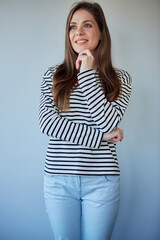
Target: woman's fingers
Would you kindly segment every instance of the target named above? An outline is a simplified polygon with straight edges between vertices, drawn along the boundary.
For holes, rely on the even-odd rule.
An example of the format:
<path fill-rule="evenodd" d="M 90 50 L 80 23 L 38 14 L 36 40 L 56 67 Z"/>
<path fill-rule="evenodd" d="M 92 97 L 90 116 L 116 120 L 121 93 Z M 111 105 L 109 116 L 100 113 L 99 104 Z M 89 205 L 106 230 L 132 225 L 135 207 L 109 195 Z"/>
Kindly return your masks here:
<path fill-rule="evenodd" d="M 80 71 L 81 72 L 86 70 L 93 69 L 94 67 L 94 62 L 95 60 L 91 52 L 87 49 L 88 50 L 85 50 L 79 53 L 78 57 L 76 61 L 76 69 Z"/>
<path fill-rule="evenodd" d="M 120 141 L 121 142 L 122 141 L 124 136 L 123 131 L 122 129 L 118 128 L 116 128 L 115 133 L 115 137 L 114 137 L 111 139 L 110 140 L 114 142 L 116 142 Z"/>
<path fill-rule="evenodd" d="M 79 56 L 84 55 L 90 56 L 93 57 L 93 56 L 90 50 L 88 49 L 84 50 L 79 53 Z"/>
<path fill-rule="evenodd" d="M 81 61 L 82 60 L 78 59 L 76 61 L 76 69 L 79 70 L 81 65 Z"/>
<path fill-rule="evenodd" d="M 123 130 L 117 127 L 116 129 L 109 133 L 105 133 L 103 137 L 103 140 L 106 141 L 110 141 L 115 142 L 122 141 L 124 136 L 123 131 Z"/>

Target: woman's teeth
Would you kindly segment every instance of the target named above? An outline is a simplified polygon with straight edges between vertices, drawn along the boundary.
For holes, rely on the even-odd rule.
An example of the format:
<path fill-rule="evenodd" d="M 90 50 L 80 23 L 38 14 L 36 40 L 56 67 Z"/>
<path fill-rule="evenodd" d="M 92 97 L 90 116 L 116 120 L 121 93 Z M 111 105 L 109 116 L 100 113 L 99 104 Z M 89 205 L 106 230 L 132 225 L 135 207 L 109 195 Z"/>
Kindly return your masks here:
<path fill-rule="evenodd" d="M 79 43 L 88 42 L 86 41 L 88 40 L 80 40 L 75 42 Z"/>

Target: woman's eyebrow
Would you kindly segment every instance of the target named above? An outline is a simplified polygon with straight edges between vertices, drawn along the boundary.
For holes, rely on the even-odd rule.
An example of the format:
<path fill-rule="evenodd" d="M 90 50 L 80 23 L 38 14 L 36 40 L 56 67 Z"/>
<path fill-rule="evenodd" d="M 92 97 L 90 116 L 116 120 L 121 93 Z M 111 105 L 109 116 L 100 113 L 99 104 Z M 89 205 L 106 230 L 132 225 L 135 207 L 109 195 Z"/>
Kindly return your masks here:
<path fill-rule="evenodd" d="M 92 23 L 94 22 L 90 20 L 86 20 L 81 23 L 89 22 L 93 22 Z M 70 24 L 77 24 L 77 22 L 70 22 Z"/>

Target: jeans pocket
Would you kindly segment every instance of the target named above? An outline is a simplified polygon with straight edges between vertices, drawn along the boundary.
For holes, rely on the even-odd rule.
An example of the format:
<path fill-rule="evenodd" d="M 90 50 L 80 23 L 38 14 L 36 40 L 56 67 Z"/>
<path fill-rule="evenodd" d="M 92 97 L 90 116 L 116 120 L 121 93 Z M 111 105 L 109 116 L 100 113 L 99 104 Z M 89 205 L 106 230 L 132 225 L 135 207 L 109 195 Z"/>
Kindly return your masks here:
<path fill-rule="evenodd" d="M 106 182 L 107 181 L 115 183 L 119 183 L 120 181 L 120 175 L 105 175 Z"/>

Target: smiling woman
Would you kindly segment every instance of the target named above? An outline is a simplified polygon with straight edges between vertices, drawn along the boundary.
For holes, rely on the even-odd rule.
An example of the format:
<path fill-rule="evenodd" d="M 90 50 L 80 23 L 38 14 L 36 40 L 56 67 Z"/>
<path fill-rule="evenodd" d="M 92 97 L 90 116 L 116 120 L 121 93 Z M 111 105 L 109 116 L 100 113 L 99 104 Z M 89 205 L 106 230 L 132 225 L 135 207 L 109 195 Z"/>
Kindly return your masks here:
<path fill-rule="evenodd" d="M 109 32 L 102 9 L 97 3 L 80 2 L 71 9 L 68 17 L 66 27 L 65 52 L 65 57 L 63 63 L 58 66 L 51 67 L 45 73 L 41 88 L 41 98 L 39 114 L 40 126 L 42 132 L 50 136 L 45 165 L 44 192 L 46 208 L 52 227 L 55 239 L 83 240 L 109 240 L 111 236 L 116 219 L 119 205 L 120 191 L 120 172 L 116 152 L 116 142 L 123 140 L 123 131 L 117 127 L 123 116 L 128 104 L 131 92 L 131 80 L 128 73 L 122 70 L 116 69 L 112 66 L 111 55 L 111 41 Z"/>
<path fill-rule="evenodd" d="M 97 47 L 99 43 L 101 34 L 98 26 L 92 14 L 85 10 L 80 10 L 76 12 L 75 13 L 72 18 L 70 24 L 70 30 L 69 37 L 73 48 L 75 52 L 79 54 L 82 51 L 87 49 L 94 53 L 94 51 Z"/>

